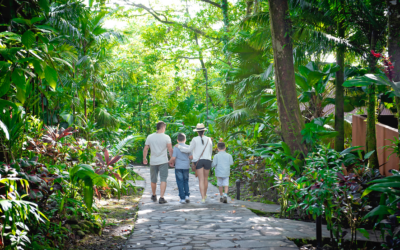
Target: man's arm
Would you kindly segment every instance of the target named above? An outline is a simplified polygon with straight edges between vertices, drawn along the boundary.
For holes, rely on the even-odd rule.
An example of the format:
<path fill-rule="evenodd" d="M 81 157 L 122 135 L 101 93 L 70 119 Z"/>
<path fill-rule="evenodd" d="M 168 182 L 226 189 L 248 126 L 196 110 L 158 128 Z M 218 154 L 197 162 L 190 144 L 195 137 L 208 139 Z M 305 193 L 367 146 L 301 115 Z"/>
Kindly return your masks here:
<path fill-rule="evenodd" d="M 169 153 L 169 154 L 172 159 L 173 155 L 173 150 L 172 143 L 168 143 L 167 146 Z"/>
<path fill-rule="evenodd" d="M 176 157 L 171 157 L 170 162 L 169 160 L 169 165 L 170 167 L 174 167 L 175 163 Z"/>
<path fill-rule="evenodd" d="M 150 145 L 145 145 L 144 149 L 143 150 L 143 164 L 146 165 L 148 164 L 147 157 L 149 146 Z"/>

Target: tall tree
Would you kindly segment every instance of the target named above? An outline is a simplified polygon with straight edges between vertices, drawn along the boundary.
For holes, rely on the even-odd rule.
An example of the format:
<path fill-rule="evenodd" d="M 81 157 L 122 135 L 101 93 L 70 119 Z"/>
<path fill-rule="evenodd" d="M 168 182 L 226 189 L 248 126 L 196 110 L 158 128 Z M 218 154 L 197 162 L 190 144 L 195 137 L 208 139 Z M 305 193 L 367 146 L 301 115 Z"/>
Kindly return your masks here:
<path fill-rule="evenodd" d="M 293 48 L 290 34 L 292 29 L 292 26 L 288 14 L 289 9 L 287 0 L 270 0 L 269 3 L 270 23 L 272 38 L 272 42 L 274 58 L 275 82 L 278 107 L 281 126 L 281 131 L 283 139 L 288 145 L 293 152 L 297 150 L 307 155 L 307 147 L 302 141 L 301 131 L 304 126 L 303 118 L 300 113 L 300 109 L 297 97 L 295 81 L 293 54 Z"/>
<path fill-rule="evenodd" d="M 367 107 L 367 113 L 368 117 L 367 120 L 366 143 L 366 152 L 374 151 L 374 152 L 369 159 L 370 166 L 377 168 L 379 167 L 379 164 L 376 147 L 376 118 L 375 114 L 376 96 L 376 88 L 375 84 L 373 84 L 367 87 L 368 102 Z M 375 57 L 371 53 L 368 58 L 370 71 L 371 73 L 375 73 L 377 61 Z M 376 46 L 376 31 L 372 29 L 371 34 L 371 41 L 370 46 L 371 50 L 375 50 Z"/>
<path fill-rule="evenodd" d="M 350 8 L 346 8 L 345 17 L 346 15 L 346 21 L 350 26 L 349 28 L 353 29 L 356 31 L 351 39 L 350 39 L 353 44 L 362 50 L 360 54 L 362 56 L 368 55 L 368 65 L 370 73 L 376 73 L 377 58 L 372 55 L 370 51 L 382 51 L 386 44 L 387 24 L 387 17 L 385 16 L 386 6 L 379 0 L 375 0 L 361 1 L 353 0 L 353 4 Z M 370 167 L 379 168 L 376 140 L 376 111 L 375 107 L 376 103 L 376 85 L 367 86 L 367 94 L 368 98 L 367 111 L 368 116 L 367 123 L 366 146 L 366 152 L 374 151 L 369 160 Z"/>
<path fill-rule="evenodd" d="M 400 82 L 400 17 L 399 19 L 400 13 L 400 4 L 399 0 L 386 0 L 388 11 L 388 24 L 389 30 L 388 49 L 389 55 L 394 67 L 393 71 L 395 72 L 393 80 L 395 82 Z M 399 122 L 398 123 L 398 128 L 400 132 L 400 98 L 396 96 L 395 98 L 397 110 L 398 118 Z"/>
<path fill-rule="evenodd" d="M 335 138 L 335 150 L 340 152 L 344 150 L 344 89 L 343 85 L 344 81 L 344 67 L 345 51 L 345 47 L 343 44 L 339 44 L 337 49 L 336 58 L 336 63 L 340 66 L 340 70 L 336 72 L 336 79 L 335 102 L 335 130 L 339 133 Z M 345 30 L 344 23 L 343 19 L 339 19 L 337 22 L 337 32 L 339 38 L 344 38 L 345 34 Z M 342 6 L 340 5 L 337 7 L 342 8 Z"/>

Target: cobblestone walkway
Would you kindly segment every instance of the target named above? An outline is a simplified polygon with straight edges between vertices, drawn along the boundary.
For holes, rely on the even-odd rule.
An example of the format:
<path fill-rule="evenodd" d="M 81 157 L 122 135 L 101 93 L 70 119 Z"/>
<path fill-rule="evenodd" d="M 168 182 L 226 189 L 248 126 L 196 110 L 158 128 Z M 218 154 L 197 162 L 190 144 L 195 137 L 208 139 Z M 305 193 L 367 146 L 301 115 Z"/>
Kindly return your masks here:
<path fill-rule="evenodd" d="M 174 170 L 170 168 L 165 198 L 169 203 L 161 205 L 150 200 L 151 192 L 149 167 L 135 166 L 134 170 L 146 180 L 135 183 L 145 188 L 139 207 L 139 215 L 135 227 L 134 232 L 128 240 L 125 249 L 168 250 L 211 249 L 243 249 L 288 250 L 298 249 L 294 243 L 286 238 L 315 238 L 315 223 L 311 223 L 270 217 L 259 217 L 246 208 L 258 205 L 229 200 L 228 204 L 219 203 L 219 193 L 218 188 L 209 184 L 207 204 L 200 204 L 201 200 L 197 178 L 191 175 L 189 181 L 191 203 L 180 205 Z M 329 237 L 329 231 L 322 225 L 322 237 Z M 254 208 L 261 210 L 276 209 L 274 206 L 266 208 L 261 204 Z M 377 235 L 370 232 L 371 241 L 379 241 Z M 357 238 L 363 240 L 368 240 L 358 233 Z M 157 195 L 159 198 L 159 186 L 157 186 Z M 345 238 L 351 237 L 349 233 Z"/>
<path fill-rule="evenodd" d="M 295 244 L 285 237 L 288 230 L 302 230 L 301 225 L 288 229 L 280 222 L 275 219 L 259 217 L 241 205 L 233 203 L 223 204 L 219 202 L 218 189 L 209 184 L 207 204 L 201 204 L 198 183 L 197 179 L 192 174 L 189 181 L 191 196 L 191 203 L 180 205 L 174 171 L 170 168 L 165 198 L 169 203 L 161 205 L 150 200 L 151 194 L 149 167 L 135 167 L 134 170 L 146 180 L 142 184 L 145 188 L 140 205 L 139 215 L 134 232 L 127 242 L 125 249 L 167 250 L 213 249 L 254 249 L 277 250 L 291 250 L 298 249 Z M 159 186 L 158 186 L 157 194 L 159 198 Z"/>

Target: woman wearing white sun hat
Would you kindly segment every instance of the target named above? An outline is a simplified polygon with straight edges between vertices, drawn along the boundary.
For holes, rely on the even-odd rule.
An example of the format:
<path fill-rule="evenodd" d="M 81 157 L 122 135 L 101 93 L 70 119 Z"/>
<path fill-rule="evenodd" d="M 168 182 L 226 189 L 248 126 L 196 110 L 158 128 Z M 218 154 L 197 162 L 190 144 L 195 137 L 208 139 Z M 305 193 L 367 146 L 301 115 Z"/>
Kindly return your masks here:
<path fill-rule="evenodd" d="M 204 132 L 208 129 L 200 122 L 193 131 L 197 132 L 198 136 L 193 138 L 191 142 L 189 147 L 185 147 L 178 145 L 176 145 L 182 153 L 188 153 L 193 152 L 193 162 L 196 166 L 196 173 L 199 179 L 199 185 L 200 191 L 202 198 L 202 203 L 204 203 L 207 197 L 208 181 L 208 177 L 212 162 L 211 158 L 212 156 L 212 142 L 211 138 L 204 135 Z"/>

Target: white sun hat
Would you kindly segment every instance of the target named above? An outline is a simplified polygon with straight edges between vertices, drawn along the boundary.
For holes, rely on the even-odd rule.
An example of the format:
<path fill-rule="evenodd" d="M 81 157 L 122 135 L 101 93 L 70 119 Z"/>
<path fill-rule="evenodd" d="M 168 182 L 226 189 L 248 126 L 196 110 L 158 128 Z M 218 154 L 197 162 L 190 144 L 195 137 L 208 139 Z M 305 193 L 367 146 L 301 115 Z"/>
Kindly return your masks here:
<path fill-rule="evenodd" d="M 192 131 L 196 132 L 199 131 L 203 131 L 208 130 L 207 127 L 206 129 L 203 123 L 198 123 L 196 127 L 197 128 Z"/>

